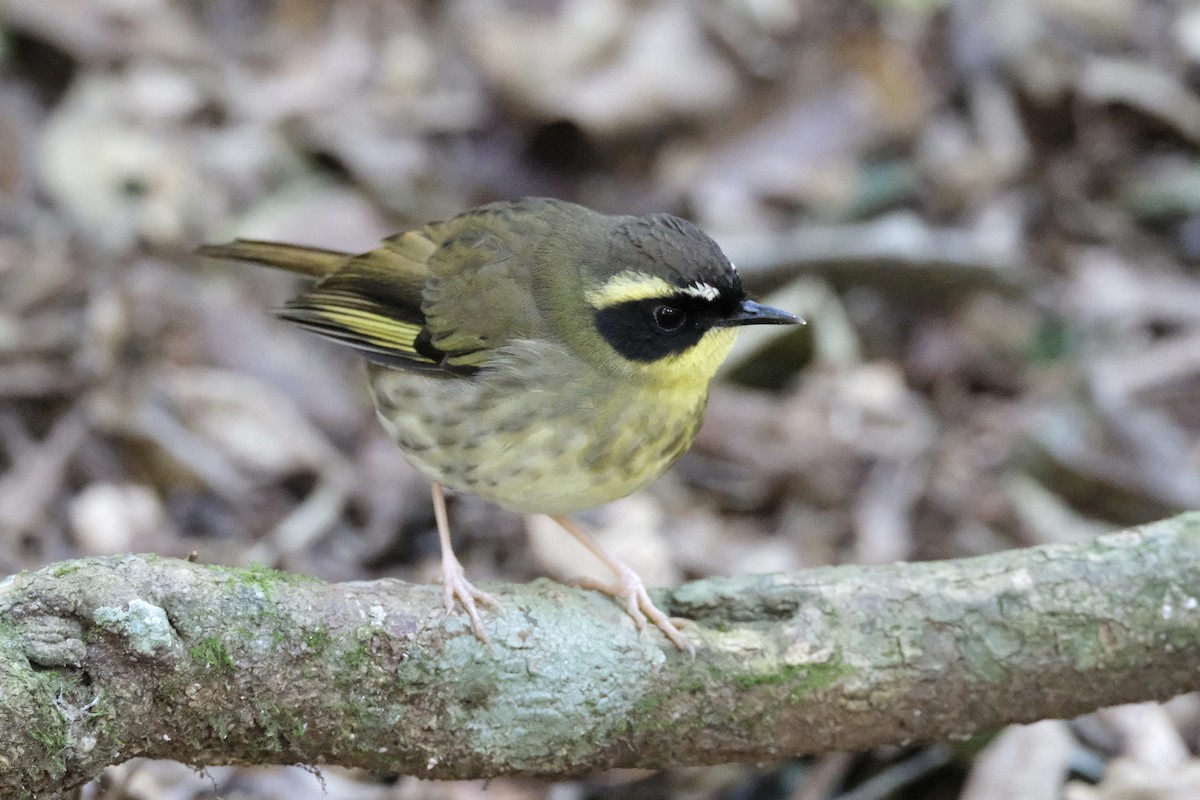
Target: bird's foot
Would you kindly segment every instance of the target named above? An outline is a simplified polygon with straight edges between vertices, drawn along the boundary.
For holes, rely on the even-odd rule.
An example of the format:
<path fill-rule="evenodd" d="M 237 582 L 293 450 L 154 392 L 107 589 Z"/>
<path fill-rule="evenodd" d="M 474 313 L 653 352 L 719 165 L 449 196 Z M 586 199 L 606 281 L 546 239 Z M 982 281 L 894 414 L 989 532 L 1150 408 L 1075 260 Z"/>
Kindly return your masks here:
<path fill-rule="evenodd" d="M 454 613 L 456 605 L 460 605 L 470 619 L 475 636 L 482 642 L 490 645 L 490 639 L 484 629 L 476 603 L 496 609 L 501 607 L 500 602 L 492 595 L 476 588 L 466 579 L 464 570 L 460 562 L 451 553 L 447 559 L 444 551 L 443 556 L 441 582 L 443 586 L 444 601 L 447 613 Z"/>
<path fill-rule="evenodd" d="M 616 574 L 617 578 L 615 582 L 609 583 L 590 578 L 581 578 L 571 581 L 574 585 L 601 592 L 624 602 L 626 612 L 633 620 L 639 630 L 644 630 L 649 619 L 679 650 L 695 655 L 695 646 L 675 625 L 668 616 L 656 606 L 650 597 L 640 576 L 631 568 L 620 562 L 610 564 Z"/>

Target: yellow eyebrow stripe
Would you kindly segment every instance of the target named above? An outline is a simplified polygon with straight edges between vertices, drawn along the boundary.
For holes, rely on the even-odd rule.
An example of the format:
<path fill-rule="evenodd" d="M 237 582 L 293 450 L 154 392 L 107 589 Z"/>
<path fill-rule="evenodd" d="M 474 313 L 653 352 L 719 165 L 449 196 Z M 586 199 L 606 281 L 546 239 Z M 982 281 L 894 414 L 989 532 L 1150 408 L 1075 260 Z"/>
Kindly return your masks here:
<path fill-rule="evenodd" d="M 615 275 L 599 287 L 585 292 L 585 299 L 594 309 L 599 310 L 627 302 L 655 298 L 666 298 L 679 293 L 678 289 L 672 286 L 662 278 L 635 271 L 627 270 Z"/>

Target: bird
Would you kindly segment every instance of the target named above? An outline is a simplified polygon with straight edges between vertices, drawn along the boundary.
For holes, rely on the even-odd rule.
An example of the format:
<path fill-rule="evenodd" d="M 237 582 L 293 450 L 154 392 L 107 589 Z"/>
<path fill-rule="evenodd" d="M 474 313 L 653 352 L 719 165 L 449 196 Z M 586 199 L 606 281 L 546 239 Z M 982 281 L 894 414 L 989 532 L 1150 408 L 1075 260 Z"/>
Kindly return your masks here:
<path fill-rule="evenodd" d="M 609 215 L 558 199 L 527 198 L 490 203 L 388 238 L 376 249 L 357 254 L 247 238 L 199 247 L 199 255 L 272 267 L 314 278 L 316 282 L 274 312 L 278 317 L 355 351 L 366 359 L 369 386 L 379 419 L 412 466 L 429 479 L 441 550 L 443 600 L 448 613 L 462 606 L 479 641 L 490 643 L 479 607 L 500 607 L 496 598 L 470 584 L 452 548 L 444 489 L 476 495 L 517 513 L 548 515 L 608 567 L 615 580 L 583 583 L 619 600 L 640 631 L 651 621 L 678 649 L 695 653 L 693 643 L 652 600 L 638 574 L 607 551 L 569 515 L 622 498 L 649 485 L 690 447 L 700 427 L 711 382 L 743 325 L 803 323 L 796 315 L 748 299 L 737 271 L 717 244 L 692 223 L 664 212 L 645 216 Z"/>

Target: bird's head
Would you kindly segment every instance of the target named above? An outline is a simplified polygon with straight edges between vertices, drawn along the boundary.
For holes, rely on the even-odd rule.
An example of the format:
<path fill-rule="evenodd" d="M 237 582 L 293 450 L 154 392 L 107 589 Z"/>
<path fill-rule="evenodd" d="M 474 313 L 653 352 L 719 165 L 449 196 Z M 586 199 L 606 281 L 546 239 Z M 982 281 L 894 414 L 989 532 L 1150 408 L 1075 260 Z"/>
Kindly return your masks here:
<path fill-rule="evenodd" d="M 713 240 L 689 222 L 666 214 L 637 218 L 619 218 L 609 233 L 607 258 L 591 260 L 589 274 L 584 275 L 584 297 L 594 332 L 605 345 L 605 354 L 614 368 L 627 374 L 637 374 L 665 385 L 708 383 L 732 347 L 739 326 L 755 324 L 795 324 L 803 321 L 790 313 L 748 300 L 737 271 Z"/>

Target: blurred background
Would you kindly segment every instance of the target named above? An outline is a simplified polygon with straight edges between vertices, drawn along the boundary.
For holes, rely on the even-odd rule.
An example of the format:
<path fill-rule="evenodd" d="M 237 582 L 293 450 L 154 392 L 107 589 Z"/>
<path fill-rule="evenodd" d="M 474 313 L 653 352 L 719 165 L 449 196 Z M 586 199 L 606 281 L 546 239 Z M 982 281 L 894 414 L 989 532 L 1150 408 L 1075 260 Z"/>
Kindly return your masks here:
<path fill-rule="evenodd" d="M 358 359 L 269 317 L 298 285 L 288 275 L 196 259 L 195 245 L 245 235 L 358 251 L 393 233 L 494 199 L 550 194 L 610 212 L 670 211 L 693 219 L 722 244 L 758 297 L 807 316 L 808 328 L 748 331 L 716 389 L 698 446 L 649 491 L 596 511 L 584 521 L 654 585 L 720 574 L 965 556 L 1049 542 L 1070 542 L 1200 505 L 1200 6 L 1162 0 L 413 0 L 0 0 L 0 575 L 76 556 L 145 550 L 237 566 L 256 563 L 338 580 L 393 576 L 424 582 L 439 572 L 429 489 L 375 422 Z M 955 742 L 762 765 L 608 773 L 562 784 L 513 779 L 445 784 L 335 770 L 192 768 L 138 761 L 113 769 L 82 796 L 109 800 L 218 798 L 796 800 L 898 798 L 1192 798 L 1200 796 L 1200 700 L 1189 696 Z M 462 496 L 451 507 L 457 550 L 475 582 L 587 575 L 595 566 L 555 530 Z"/>

